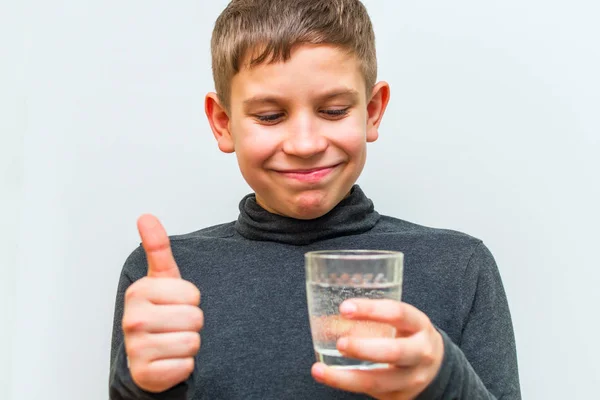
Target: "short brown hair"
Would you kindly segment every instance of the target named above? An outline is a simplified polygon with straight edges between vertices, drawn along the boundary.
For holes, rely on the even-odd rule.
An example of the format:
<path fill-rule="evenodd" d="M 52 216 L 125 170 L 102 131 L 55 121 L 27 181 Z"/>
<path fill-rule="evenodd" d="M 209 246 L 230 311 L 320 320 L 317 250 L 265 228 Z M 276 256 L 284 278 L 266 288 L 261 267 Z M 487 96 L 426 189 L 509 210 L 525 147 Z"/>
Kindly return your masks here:
<path fill-rule="evenodd" d="M 292 46 L 300 44 L 330 44 L 353 52 L 359 61 L 368 91 L 374 86 L 377 76 L 377 65 L 374 33 L 370 18 L 364 5 L 358 0 L 233 0 L 219 16 L 214 27 L 211 44 L 213 76 L 217 93 L 222 104 L 228 109 L 231 92 L 231 80 L 239 71 L 248 51 L 254 52 L 250 62 L 251 66 L 267 62 L 287 61 L 290 57 Z"/>

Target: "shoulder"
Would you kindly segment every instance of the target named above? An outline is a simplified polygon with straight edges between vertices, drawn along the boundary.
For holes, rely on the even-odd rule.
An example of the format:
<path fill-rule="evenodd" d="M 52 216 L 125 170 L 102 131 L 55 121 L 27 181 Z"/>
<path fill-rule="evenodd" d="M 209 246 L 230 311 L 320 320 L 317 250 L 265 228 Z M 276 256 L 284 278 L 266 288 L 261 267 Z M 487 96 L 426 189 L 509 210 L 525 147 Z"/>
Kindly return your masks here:
<path fill-rule="evenodd" d="M 204 251 L 210 251 L 223 246 L 222 239 L 232 238 L 235 234 L 235 230 L 234 221 L 203 228 L 192 232 L 169 236 L 170 241 L 173 254 L 177 262 L 181 261 L 185 262 L 187 258 L 192 257 Z M 147 271 L 147 262 L 145 252 L 140 243 L 128 256 L 123 267 L 123 273 L 128 276 L 130 280 L 134 281 L 145 275 Z"/>
<path fill-rule="evenodd" d="M 393 235 L 397 235 L 408 238 L 412 238 L 417 241 L 436 243 L 440 247 L 456 245 L 471 247 L 475 247 L 481 244 L 482 240 L 469 234 L 459 231 L 450 229 L 431 227 L 388 216 L 382 215 L 374 231 L 377 233 Z"/>
<path fill-rule="evenodd" d="M 400 243 L 412 256 L 414 261 L 422 262 L 437 270 L 459 272 L 469 274 L 477 274 L 481 268 L 488 269 L 496 269 L 494 257 L 481 238 L 457 230 L 431 227 L 388 216 L 382 216 L 372 233 L 376 235 L 382 235 L 386 241 Z"/>
<path fill-rule="evenodd" d="M 390 247 L 400 249 L 405 255 L 404 276 L 405 288 L 403 300 L 422 310 L 439 326 L 447 332 L 453 340 L 460 340 L 462 328 L 477 294 L 485 292 L 480 298 L 490 298 L 501 291 L 502 284 L 496 263 L 490 251 L 481 239 L 470 234 L 455 230 L 429 227 L 383 215 L 373 234 L 381 235 L 379 241 L 387 243 Z"/>
<path fill-rule="evenodd" d="M 197 230 L 189 233 L 170 236 L 172 246 L 184 245 L 187 243 L 194 243 L 199 241 L 226 238 L 234 236 L 235 232 L 235 222 L 231 222 L 215 225 Z"/>

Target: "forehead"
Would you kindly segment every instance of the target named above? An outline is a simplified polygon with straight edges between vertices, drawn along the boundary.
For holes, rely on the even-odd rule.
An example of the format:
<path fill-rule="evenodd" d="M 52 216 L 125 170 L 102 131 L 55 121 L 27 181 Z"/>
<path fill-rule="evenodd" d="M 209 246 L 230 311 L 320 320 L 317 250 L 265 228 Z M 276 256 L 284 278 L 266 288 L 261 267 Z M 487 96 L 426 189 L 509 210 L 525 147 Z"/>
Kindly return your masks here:
<path fill-rule="evenodd" d="M 365 94 L 365 83 L 359 61 L 353 53 L 330 45 L 299 45 L 292 49 L 291 58 L 284 62 L 264 63 L 257 65 L 249 66 L 250 56 L 246 57 L 240 72 L 233 77 L 231 87 L 232 103 L 243 102 L 249 98 L 266 95 L 270 95 L 293 98 L 297 100 L 313 98 L 327 92 L 345 90 Z"/>

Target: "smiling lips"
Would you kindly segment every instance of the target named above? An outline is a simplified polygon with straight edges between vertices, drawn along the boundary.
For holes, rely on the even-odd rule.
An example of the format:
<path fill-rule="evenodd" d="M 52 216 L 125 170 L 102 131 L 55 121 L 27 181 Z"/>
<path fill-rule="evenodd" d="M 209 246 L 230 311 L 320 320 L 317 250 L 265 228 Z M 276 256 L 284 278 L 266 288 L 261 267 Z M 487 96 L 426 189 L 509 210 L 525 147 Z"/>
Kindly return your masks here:
<path fill-rule="evenodd" d="M 285 177 L 296 180 L 303 182 L 312 183 L 318 182 L 324 178 L 331 173 L 334 169 L 341 164 L 337 164 L 332 166 L 326 167 L 320 167 L 309 169 L 286 170 L 276 171 Z"/>

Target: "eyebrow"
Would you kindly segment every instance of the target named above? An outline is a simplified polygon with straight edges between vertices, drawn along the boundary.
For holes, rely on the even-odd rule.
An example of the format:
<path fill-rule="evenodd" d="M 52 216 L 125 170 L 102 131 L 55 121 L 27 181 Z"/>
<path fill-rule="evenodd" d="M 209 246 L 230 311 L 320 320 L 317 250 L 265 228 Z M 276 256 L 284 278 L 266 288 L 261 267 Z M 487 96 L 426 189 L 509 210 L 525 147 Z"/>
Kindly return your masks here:
<path fill-rule="evenodd" d="M 321 101 L 324 101 L 339 97 L 347 97 L 356 98 L 359 96 L 359 92 L 353 89 L 342 88 L 340 89 L 336 89 L 323 93 L 316 97 Z M 275 95 L 271 96 L 262 96 L 258 95 L 250 98 L 243 101 L 243 105 L 247 107 L 264 104 L 273 104 L 277 105 L 283 103 L 284 99 Z"/>
<path fill-rule="evenodd" d="M 350 97 L 355 98 L 359 96 L 359 92 L 353 89 L 347 89 L 343 88 L 341 89 L 335 89 L 329 92 L 323 94 L 319 96 L 320 101 L 321 100 L 327 100 L 338 97 Z"/>

